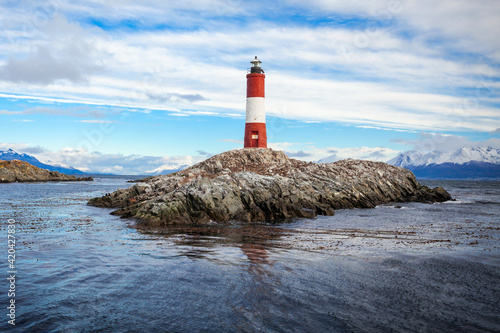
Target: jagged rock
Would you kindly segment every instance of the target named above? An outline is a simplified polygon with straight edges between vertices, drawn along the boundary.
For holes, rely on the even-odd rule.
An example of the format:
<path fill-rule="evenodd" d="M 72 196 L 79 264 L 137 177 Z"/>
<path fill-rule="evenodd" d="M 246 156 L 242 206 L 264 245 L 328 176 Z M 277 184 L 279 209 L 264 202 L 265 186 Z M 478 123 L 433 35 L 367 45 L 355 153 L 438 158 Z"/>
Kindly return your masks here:
<path fill-rule="evenodd" d="M 372 208 L 379 204 L 391 202 L 431 202 L 451 200 L 451 196 L 442 188 L 431 189 L 418 183 L 412 173 L 405 169 L 378 162 L 355 160 L 347 160 L 326 164 L 309 163 L 289 158 L 281 151 L 254 148 L 229 151 L 212 157 L 176 174 L 148 177 L 128 189 L 121 189 L 105 196 L 90 200 L 89 204 L 93 206 L 119 208 L 112 214 L 139 219 L 149 226 L 164 226 L 181 223 L 206 223 L 212 221 L 257 221 L 281 219 L 295 217 L 314 217 L 318 215 L 333 215 L 335 209 L 352 208 Z"/>
<path fill-rule="evenodd" d="M 0 161 L 0 183 L 21 182 L 34 182 L 57 181 L 93 181 L 92 177 L 86 177 L 78 178 L 73 175 L 68 175 L 60 173 L 56 171 L 51 171 L 36 167 L 27 162 L 16 160 L 9 161 Z"/>

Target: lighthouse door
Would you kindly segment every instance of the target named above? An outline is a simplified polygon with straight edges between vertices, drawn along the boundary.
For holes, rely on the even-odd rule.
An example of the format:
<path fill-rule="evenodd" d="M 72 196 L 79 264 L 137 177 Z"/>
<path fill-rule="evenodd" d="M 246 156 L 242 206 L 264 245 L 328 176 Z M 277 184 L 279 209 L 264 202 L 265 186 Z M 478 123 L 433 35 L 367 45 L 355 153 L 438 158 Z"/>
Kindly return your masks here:
<path fill-rule="evenodd" d="M 251 134 L 251 147 L 258 147 L 258 140 L 259 138 L 258 131 L 252 131 Z"/>

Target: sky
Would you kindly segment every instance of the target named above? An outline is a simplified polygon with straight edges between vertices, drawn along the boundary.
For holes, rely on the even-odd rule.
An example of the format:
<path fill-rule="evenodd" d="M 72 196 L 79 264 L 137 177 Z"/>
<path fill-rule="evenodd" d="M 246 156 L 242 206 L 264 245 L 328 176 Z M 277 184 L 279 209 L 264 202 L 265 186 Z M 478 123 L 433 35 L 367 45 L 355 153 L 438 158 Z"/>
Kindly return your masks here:
<path fill-rule="evenodd" d="M 468 146 L 488 146 L 500 148 L 500 40 L 499 32 L 500 2 L 496 0 L 374 0 L 370 1 L 310 0 L 245 1 L 241 0 L 132 1 L 128 0 L 18 1 L 0 1 L 0 150 L 12 149 L 33 155 L 43 162 L 72 166 L 85 171 L 124 174 L 142 174 L 158 172 L 182 164 L 192 164 L 224 151 L 242 148 L 245 121 L 246 73 L 254 56 L 258 56 L 266 73 L 266 117 L 269 147 L 285 151 L 291 157 L 309 161 L 330 162 L 346 158 L 356 158 L 386 161 L 404 151 L 449 151 Z"/>

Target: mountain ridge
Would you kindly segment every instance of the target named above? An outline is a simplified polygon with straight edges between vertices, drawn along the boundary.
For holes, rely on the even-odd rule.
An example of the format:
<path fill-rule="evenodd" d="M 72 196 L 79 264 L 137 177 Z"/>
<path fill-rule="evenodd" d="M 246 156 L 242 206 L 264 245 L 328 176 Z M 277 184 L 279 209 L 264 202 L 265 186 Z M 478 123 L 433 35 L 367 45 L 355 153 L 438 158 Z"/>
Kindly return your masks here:
<path fill-rule="evenodd" d="M 37 158 L 31 155 L 24 153 L 18 153 L 12 149 L 8 149 L 7 151 L 0 151 L 0 160 L 9 161 L 17 160 L 29 163 L 30 164 L 39 168 L 46 169 L 50 171 L 55 171 L 66 174 L 73 175 L 80 174 L 78 175 L 90 174 L 72 167 L 66 167 L 59 165 L 52 165 L 40 162 Z"/>
<path fill-rule="evenodd" d="M 500 149 L 489 147 L 464 147 L 451 152 L 431 151 L 433 152 L 425 153 L 413 150 L 401 153 L 386 163 L 406 168 L 413 172 L 418 178 L 451 179 L 500 179 Z"/>
<path fill-rule="evenodd" d="M 500 165 L 500 149 L 489 147 L 464 147 L 452 152 L 433 151 L 428 153 L 424 153 L 414 150 L 401 153 L 386 163 L 393 165 L 402 167 L 411 166 L 422 166 L 434 164 L 452 163 L 459 164 L 464 164 L 473 161 Z"/>

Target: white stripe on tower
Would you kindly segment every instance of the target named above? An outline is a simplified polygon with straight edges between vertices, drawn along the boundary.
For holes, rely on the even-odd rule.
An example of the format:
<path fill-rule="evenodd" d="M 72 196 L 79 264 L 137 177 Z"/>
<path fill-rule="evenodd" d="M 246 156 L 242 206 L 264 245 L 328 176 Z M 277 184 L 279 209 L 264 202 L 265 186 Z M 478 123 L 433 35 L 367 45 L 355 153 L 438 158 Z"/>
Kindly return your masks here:
<path fill-rule="evenodd" d="M 265 123 L 265 97 L 248 97 L 246 101 L 246 123 Z"/>

